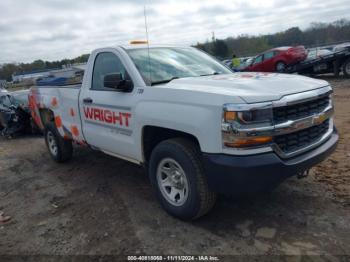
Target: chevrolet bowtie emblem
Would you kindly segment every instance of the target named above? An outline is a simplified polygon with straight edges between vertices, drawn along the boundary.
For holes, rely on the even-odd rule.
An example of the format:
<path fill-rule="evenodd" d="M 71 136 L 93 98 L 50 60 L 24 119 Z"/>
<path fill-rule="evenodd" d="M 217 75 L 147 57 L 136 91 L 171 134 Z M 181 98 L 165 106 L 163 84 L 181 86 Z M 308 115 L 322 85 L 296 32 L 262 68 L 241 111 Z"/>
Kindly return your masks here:
<path fill-rule="evenodd" d="M 326 119 L 327 118 L 325 114 L 323 114 L 313 117 L 312 122 L 314 125 L 318 125 L 324 122 Z"/>

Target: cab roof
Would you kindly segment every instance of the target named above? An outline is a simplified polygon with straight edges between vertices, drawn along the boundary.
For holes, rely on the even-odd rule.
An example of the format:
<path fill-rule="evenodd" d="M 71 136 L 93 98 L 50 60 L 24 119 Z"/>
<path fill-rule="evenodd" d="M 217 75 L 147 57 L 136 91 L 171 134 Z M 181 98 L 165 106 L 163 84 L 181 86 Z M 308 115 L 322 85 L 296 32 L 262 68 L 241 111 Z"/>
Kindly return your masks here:
<path fill-rule="evenodd" d="M 189 48 L 189 46 L 185 46 L 167 45 L 156 45 L 138 44 L 130 44 L 126 45 L 122 45 L 118 46 L 120 47 L 127 50 L 136 49 L 144 49 L 149 47 L 150 48 L 183 48 Z"/>

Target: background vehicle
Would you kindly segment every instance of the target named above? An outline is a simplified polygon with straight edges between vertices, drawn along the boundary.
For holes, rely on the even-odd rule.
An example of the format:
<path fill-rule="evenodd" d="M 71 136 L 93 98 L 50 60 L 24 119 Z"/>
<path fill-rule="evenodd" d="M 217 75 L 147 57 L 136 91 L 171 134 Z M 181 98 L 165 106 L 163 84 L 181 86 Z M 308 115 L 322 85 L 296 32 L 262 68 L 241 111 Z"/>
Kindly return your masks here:
<path fill-rule="evenodd" d="M 243 69 L 243 71 L 268 72 L 280 72 L 284 71 L 287 66 L 290 66 L 306 59 L 307 55 L 306 49 L 302 46 L 297 46 L 295 47 L 280 47 L 269 50 L 263 53 L 256 56 L 250 65 Z"/>
<path fill-rule="evenodd" d="M 350 46 L 346 47 L 344 44 L 337 52 L 333 52 L 319 56 L 314 59 L 306 60 L 292 66 L 285 68 L 284 72 L 289 73 L 294 73 L 312 75 L 321 74 L 332 73 L 337 76 L 342 72 L 345 77 L 350 77 Z"/>
<path fill-rule="evenodd" d="M 46 143 L 51 157 L 59 163 L 71 159 L 73 149 L 72 142 L 87 146 L 146 167 L 156 195 L 163 208 L 170 214 L 185 220 L 195 219 L 205 214 L 214 205 L 217 193 L 231 193 L 254 192 L 273 188 L 290 176 L 303 174 L 307 170 L 327 157 L 335 148 L 338 138 L 333 122 L 333 106 L 331 100 L 332 89 L 327 82 L 296 75 L 259 73 L 234 73 L 208 55 L 193 48 L 164 46 L 147 48 L 131 46 L 99 49 L 91 52 L 82 85 L 37 87 L 31 89 L 29 99 L 32 115 L 39 127 L 44 130 Z"/>
<path fill-rule="evenodd" d="M 319 58 L 321 58 L 328 55 L 333 54 L 333 52 L 327 49 L 312 49 L 314 50 L 309 50 L 307 54 L 307 58 L 303 61 L 308 61 L 313 60 Z"/>
<path fill-rule="evenodd" d="M 334 46 L 332 50 L 333 52 L 337 52 L 346 50 L 350 48 L 350 42 L 346 42 L 346 43 L 339 44 Z"/>
<path fill-rule="evenodd" d="M 38 132 L 36 125 L 32 120 L 28 103 L 28 98 L 29 90 L 21 90 L 23 91 L 7 92 L 0 92 L 0 129 L 2 135 L 9 138 L 21 133 L 27 132 L 32 133 Z"/>
<path fill-rule="evenodd" d="M 232 59 L 225 59 L 227 60 L 223 60 L 222 63 L 224 63 L 226 66 L 231 68 L 232 66 Z"/>
<path fill-rule="evenodd" d="M 253 57 L 241 57 L 239 58 L 240 62 L 240 66 L 236 68 L 232 66 L 232 59 L 223 60 L 222 62 L 227 66 L 232 69 L 236 71 L 240 71 L 250 65 L 252 61 Z"/>

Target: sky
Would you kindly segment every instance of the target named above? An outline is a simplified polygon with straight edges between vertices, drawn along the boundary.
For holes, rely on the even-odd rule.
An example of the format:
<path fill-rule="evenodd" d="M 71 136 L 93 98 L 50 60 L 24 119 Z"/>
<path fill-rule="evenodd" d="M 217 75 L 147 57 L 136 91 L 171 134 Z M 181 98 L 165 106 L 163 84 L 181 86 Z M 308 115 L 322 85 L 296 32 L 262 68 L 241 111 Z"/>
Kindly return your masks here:
<path fill-rule="evenodd" d="M 131 40 L 145 39 L 145 30 L 144 7 L 146 5 L 147 20 L 150 44 L 163 44 L 188 45 L 206 41 L 211 38 L 213 31 L 216 38 L 234 37 L 242 34 L 257 35 L 282 31 L 294 26 L 298 26 L 302 29 L 307 28 L 311 22 L 331 22 L 343 18 L 350 19 L 350 0 L 221 0 L 217 1 L 211 0 L 45 0 L 0 0 L 0 63 L 17 62 L 30 62 L 37 59 L 41 59 L 50 61 L 76 57 L 84 53 L 89 53 L 96 48 L 127 44 Z"/>

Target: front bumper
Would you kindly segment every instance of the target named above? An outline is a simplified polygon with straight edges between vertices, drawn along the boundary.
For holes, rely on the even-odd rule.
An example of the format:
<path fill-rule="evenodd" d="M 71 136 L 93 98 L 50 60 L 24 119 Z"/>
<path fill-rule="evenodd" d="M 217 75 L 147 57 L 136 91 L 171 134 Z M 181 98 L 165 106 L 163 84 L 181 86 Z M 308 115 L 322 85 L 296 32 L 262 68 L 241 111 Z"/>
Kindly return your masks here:
<path fill-rule="evenodd" d="M 322 161 L 330 155 L 335 150 L 339 136 L 335 129 L 328 140 L 316 148 L 312 150 L 292 158 L 284 160 L 280 158 L 274 153 L 265 153 L 256 155 L 242 156 L 237 156 L 221 154 L 213 154 L 203 153 L 204 165 L 209 187 L 213 192 L 232 194 L 238 194 L 256 192 L 272 189 L 288 177 L 292 176 L 309 169 Z"/>

